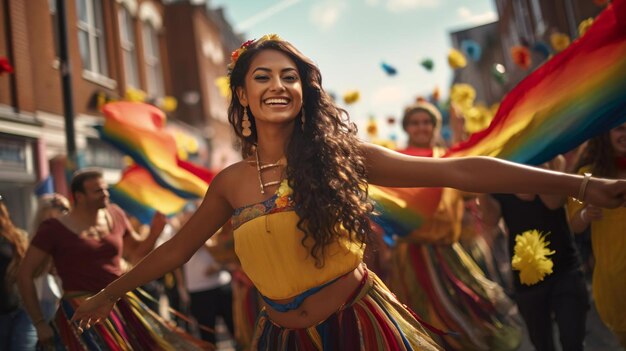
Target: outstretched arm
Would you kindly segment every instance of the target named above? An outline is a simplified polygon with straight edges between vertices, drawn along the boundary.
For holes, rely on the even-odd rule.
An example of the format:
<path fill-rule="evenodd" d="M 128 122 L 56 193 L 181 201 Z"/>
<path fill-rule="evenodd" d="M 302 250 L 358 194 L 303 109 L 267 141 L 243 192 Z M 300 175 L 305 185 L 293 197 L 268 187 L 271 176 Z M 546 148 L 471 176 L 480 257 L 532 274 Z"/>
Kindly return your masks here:
<path fill-rule="evenodd" d="M 203 245 L 205 241 L 223 225 L 232 213 L 232 208 L 223 193 L 225 177 L 218 175 L 213 181 L 207 192 L 203 201 L 198 209 L 174 237 L 154 250 L 139 262 L 133 269 L 110 284 L 104 289 L 84 302 L 76 311 L 71 320 L 80 321 L 79 327 L 90 326 L 102 320 L 106 319 L 115 301 L 126 293 L 175 269 L 185 262 Z"/>
<path fill-rule="evenodd" d="M 362 147 L 365 155 L 369 182 L 377 185 L 393 187 L 450 187 L 470 192 L 489 193 L 521 193 L 550 194 L 568 196 L 577 196 L 583 180 L 582 176 L 539 169 L 489 157 L 472 157 L 437 159 L 407 156 L 378 146 L 364 143 Z M 613 208 L 626 204 L 626 181 L 592 178 L 587 185 L 584 198 L 586 202 L 600 206 Z"/>

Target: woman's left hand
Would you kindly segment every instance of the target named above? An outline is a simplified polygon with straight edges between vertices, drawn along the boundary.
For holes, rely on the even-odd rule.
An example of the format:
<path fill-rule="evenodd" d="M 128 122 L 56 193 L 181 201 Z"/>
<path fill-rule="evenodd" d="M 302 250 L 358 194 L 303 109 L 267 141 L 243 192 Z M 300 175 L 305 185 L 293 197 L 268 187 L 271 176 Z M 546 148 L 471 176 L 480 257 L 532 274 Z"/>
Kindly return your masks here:
<path fill-rule="evenodd" d="M 115 304 L 106 298 L 102 293 L 98 293 L 82 302 L 78 308 L 75 311 L 71 321 L 76 324 L 78 329 L 81 333 L 85 330 L 107 319 L 114 305 Z"/>

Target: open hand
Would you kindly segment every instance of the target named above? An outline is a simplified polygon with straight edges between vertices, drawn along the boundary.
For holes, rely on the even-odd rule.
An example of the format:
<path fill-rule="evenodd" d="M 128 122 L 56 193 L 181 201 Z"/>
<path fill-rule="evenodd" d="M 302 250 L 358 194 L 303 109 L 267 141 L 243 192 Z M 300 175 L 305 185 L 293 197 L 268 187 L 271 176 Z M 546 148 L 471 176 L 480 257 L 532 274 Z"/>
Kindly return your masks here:
<path fill-rule="evenodd" d="M 107 319 L 115 303 L 110 302 L 102 293 L 98 293 L 82 302 L 78 308 L 75 311 L 71 321 L 76 324 L 77 328 L 81 333 L 85 330 Z"/>

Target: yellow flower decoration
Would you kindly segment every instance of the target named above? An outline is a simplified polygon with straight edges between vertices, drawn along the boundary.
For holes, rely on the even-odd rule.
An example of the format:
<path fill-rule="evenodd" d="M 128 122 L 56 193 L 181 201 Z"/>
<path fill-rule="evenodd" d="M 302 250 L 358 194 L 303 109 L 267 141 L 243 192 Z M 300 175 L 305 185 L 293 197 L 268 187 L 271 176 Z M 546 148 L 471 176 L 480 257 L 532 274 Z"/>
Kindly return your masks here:
<path fill-rule="evenodd" d="M 256 40 L 254 39 L 248 40 L 245 42 L 237 49 L 231 53 L 231 62 L 227 67 L 229 72 L 233 70 L 236 63 L 239 58 L 248 48 L 248 47 L 254 43 L 258 43 L 269 40 L 279 41 L 283 40 L 276 34 L 267 34 Z"/>
<path fill-rule="evenodd" d="M 587 31 L 591 26 L 593 24 L 594 20 L 593 18 L 587 18 L 580 23 L 578 27 L 579 36 L 582 37 Z"/>
<path fill-rule="evenodd" d="M 146 94 L 144 91 L 130 88 L 126 90 L 126 100 L 132 102 L 144 102 L 146 99 Z"/>
<path fill-rule="evenodd" d="M 226 98 L 230 98 L 231 93 L 230 86 L 230 77 L 228 76 L 220 76 L 222 77 L 218 77 L 215 81 L 216 86 L 217 86 L 221 96 L 225 97 Z"/>
<path fill-rule="evenodd" d="M 489 108 L 483 104 L 478 104 L 464 112 L 465 120 L 465 128 L 467 132 L 471 133 L 475 133 L 483 130 L 488 127 L 492 120 L 494 116 Z"/>
<path fill-rule="evenodd" d="M 179 130 L 175 130 L 170 133 L 174 136 L 177 149 L 177 154 L 181 160 L 188 160 L 190 154 L 197 154 L 200 146 L 198 142 L 195 138 L 188 134 Z"/>
<path fill-rule="evenodd" d="M 158 100 L 158 107 L 162 110 L 166 112 L 171 112 L 176 110 L 177 109 L 177 105 L 178 103 L 176 98 L 172 96 L 166 96 Z"/>
<path fill-rule="evenodd" d="M 257 40 L 260 42 L 268 40 L 279 41 L 283 40 L 282 39 L 279 35 L 274 33 L 270 33 L 263 36 L 259 39 Z"/>
<path fill-rule="evenodd" d="M 376 138 L 378 134 L 378 128 L 376 119 L 372 116 L 370 116 L 366 127 L 366 131 L 370 139 Z"/>
<path fill-rule="evenodd" d="M 527 285 L 532 285 L 543 280 L 545 276 L 552 273 L 553 263 L 547 256 L 556 252 L 548 249 L 549 242 L 545 242 L 545 236 L 536 230 L 530 230 L 516 236 L 515 240 L 514 255 L 512 259 L 512 266 L 514 270 L 519 270 L 521 283 Z"/>
<path fill-rule="evenodd" d="M 463 110 L 468 109 L 473 106 L 476 95 L 476 91 L 471 85 L 462 83 L 458 83 L 453 85 L 451 89 L 450 96 L 451 101 L 457 106 Z"/>
<path fill-rule="evenodd" d="M 464 55 L 459 51 L 455 49 L 451 49 L 448 55 L 448 62 L 451 68 L 456 69 L 462 68 L 466 66 L 467 65 L 467 61 Z"/>
<path fill-rule="evenodd" d="M 554 33 L 550 36 L 550 40 L 551 44 L 555 51 L 559 52 L 562 51 L 569 46 L 571 41 L 569 37 L 565 34 L 561 33 Z"/>
<path fill-rule="evenodd" d="M 289 186 L 288 181 L 289 180 L 285 179 L 280 183 L 280 185 L 277 191 L 277 196 L 278 194 L 279 198 L 286 197 L 292 194 L 293 193 L 293 189 Z"/>

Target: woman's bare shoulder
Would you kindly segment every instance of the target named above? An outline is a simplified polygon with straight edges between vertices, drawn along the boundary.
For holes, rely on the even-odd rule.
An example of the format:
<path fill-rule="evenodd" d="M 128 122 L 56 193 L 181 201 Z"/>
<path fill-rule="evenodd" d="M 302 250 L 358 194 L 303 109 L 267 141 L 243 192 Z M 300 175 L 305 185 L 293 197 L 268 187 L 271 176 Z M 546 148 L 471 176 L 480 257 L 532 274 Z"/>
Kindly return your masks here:
<path fill-rule="evenodd" d="M 227 167 L 220 171 L 211 182 L 211 187 L 213 187 L 217 190 L 224 195 L 228 195 L 232 190 L 236 189 L 238 184 L 241 184 L 244 180 L 246 175 L 250 170 L 250 166 L 246 160 L 242 160 Z"/>

